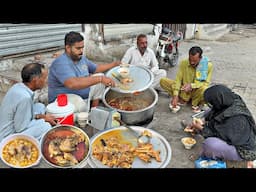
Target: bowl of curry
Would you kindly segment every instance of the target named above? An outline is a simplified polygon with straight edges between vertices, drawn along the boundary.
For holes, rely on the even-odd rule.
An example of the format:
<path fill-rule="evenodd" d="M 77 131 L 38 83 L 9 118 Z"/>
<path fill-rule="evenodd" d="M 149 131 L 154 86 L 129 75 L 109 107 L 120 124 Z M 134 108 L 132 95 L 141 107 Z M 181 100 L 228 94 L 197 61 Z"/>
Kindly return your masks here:
<path fill-rule="evenodd" d="M 90 141 L 88 135 L 81 129 L 77 127 L 69 125 L 58 125 L 53 128 L 43 135 L 40 145 L 41 145 L 42 157 L 50 166 L 57 168 L 81 168 L 86 166 L 90 150 Z"/>
<path fill-rule="evenodd" d="M 17 134 L 12 134 L 3 139 L 0 145 L 0 152 L 2 161 L 9 167 L 16 168 L 29 168 L 38 165 L 41 159 L 41 153 L 39 141 L 35 138 L 29 135 L 25 134 L 15 133 Z"/>

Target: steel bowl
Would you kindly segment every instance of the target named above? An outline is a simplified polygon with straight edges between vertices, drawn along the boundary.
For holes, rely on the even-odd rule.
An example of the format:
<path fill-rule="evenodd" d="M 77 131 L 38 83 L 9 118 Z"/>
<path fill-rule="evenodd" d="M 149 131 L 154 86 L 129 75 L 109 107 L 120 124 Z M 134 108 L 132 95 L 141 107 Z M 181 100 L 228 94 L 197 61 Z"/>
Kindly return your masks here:
<path fill-rule="evenodd" d="M 35 166 L 38 165 L 41 159 L 41 153 L 39 141 L 35 138 L 31 136 L 26 134 L 16 133 L 17 134 L 12 134 L 3 139 L 0 145 L 0 153 L 2 161 L 8 166 L 14 168 L 30 168 Z M 24 144 L 24 146 L 32 146 L 30 149 L 31 156 L 29 157 L 26 155 L 24 159 L 26 160 L 21 160 L 19 164 L 17 158 L 19 158 L 20 154 L 23 154 L 23 152 L 18 155 L 14 155 L 9 153 L 12 151 L 8 152 L 10 148 L 7 145 L 11 143 L 11 142 L 18 141 L 18 139 L 21 139 L 28 142 L 28 145 Z M 12 162 L 12 160 L 4 158 L 4 153 L 9 154 L 9 156 L 11 156 L 14 162 Z M 24 165 L 25 161 L 27 161 L 29 160 L 34 161 L 26 165 Z M 17 149 L 15 149 L 15 152 L 13 149 L 13 153 L 17 153 Z M 26 154 L 28 149 L 24 149 L 25 152 L 26 150 Z M 22 143 L 24 143 L 23 140 Z M 17 145 L 12 145 L 15 146 Z M 16 146 L 19 147 L 21 146 Z"/>
<path fill-rule="evenodd" d="M 41 139 L 40 144 L 41 149 L 42 153 L 42 157 L 45 162 L 52 167 L 59 168 L 81 168 L 86 166 L 87 164 L 87 160 L 89 156 L 91 148 L 90 140 L 87 134 L 81 129 L 77 127 L 70 125 L 57 125 L 44 134 Z M 72 134 L 72 132 L 77 133 L 75 134 L 83 135 L 84 139 L 84 141 L 79 143 L 75 148 L 76 148 L 74 151 L 70 152 L 78 161 L 78 163 L 74 165 L 63 165 L 56 163 L 52 156 L 50 158 L 49 151 L 49 144 L 53 139 L 60 138 L 66 138 Z M 77 158 L 76 154 L 81 152 L 80 148 L 77 146 L 82 143 L 82 160 L 81 157 Z M 61 152 L 61 153 L 65 154 L 62 152 Z"/>

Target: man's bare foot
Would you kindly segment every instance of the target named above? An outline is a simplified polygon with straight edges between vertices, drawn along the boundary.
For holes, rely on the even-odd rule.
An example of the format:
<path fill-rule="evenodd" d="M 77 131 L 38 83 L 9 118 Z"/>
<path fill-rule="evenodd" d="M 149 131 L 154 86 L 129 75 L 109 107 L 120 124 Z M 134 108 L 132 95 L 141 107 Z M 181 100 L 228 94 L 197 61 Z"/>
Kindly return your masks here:
<path fill-rule="evenodd" d="M 177 105 L 180 106 L 184 106 L 189 102 L 185 101 L 179 97 L 178 100 Z M 171 98 L 169 102 L 169 106 L 173 106 L 172 103 L 173 98 Z"/>
<path fill-rule="evenodd" d="M 99 99 L 95 99 L 97 100 L 92 100 L 92 107 L 96 107 L 99 106 Z"/>

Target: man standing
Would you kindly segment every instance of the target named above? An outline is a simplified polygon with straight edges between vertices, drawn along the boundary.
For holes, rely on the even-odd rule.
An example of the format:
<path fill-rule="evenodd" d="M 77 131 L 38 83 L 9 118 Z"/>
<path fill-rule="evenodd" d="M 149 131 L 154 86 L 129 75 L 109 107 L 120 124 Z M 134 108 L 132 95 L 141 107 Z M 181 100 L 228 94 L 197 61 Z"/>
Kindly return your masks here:
<path fill-rule="evenodd" d="M 180 63 L 178 71 L 176 75 L 176 79 L 172 80 L 167 78 L 163 78 L 160 80 L 160 84 L 163 89 L 168 92 L 168 93 L 172 98 L 169 105 L 170 108 L 176 108 L 177 105 L 183 105 L 192 100 L 192 108 L 193 112 L 197 113 L 201 111 L 199 104 L 204 104 L 203 94 L 206 88 L 208 88 L 210 81 L 212 76 L 213 68 L 212 64 L 207 57 L 203 57 L 202 54 L 203 52 L 201 48 L 197 46 L 195 46 L 189 49 L 189 58 L 182 61 Z"/>
<path fill-rule="evenodd" d="M 105 86 L 115 86 L 115 83 L 112 79 L 105 76 L 99 72 L 104 72 L 120 64 L 120 61 L 118 61 L 106 64 L 96 64 L 89 60 L 83 55 L 84 43 L 84 39 L 82 35 L 77 32 L 71 31 L 65 35 L 65 52 L 60 56 L 54 60 L 50 67 L 48 85 L 48 103 L 52 102 L 56 99 L 58 94 L 74 94 L 86 99 L 92 100 L 92 107 L 98 106 L 99 101 L 102 97 L 104 92 Z M 96 73 L 98 75 L 91 75 Z"/>
<path fill-rule="evenodd" d="M 40 139 L 42 135 L 50 129 L 52 125 L 56 125 L 55 118 L 49 114 L 45 114 L 45 106 L 41 103 L 33 103 L 34 91 L 41 89 L 46 85 L 48 72 L 43 65 L 36 63 L 32 63 L 24 66 L 21 72 L 22 79 L 22 83 L 17 83 L 10 88 L 4 97 L 0 107 L 0 141 L 5 137 L 11 134 L 18 133 L 25 133 Z"/>
<path fill-rule="evenodd" d="M 147 36 L 144 34 L 140 34 L 137 38 L 137 46 L 134 46 L 128 49 L 122 59 L 122 63 L 127 63 L 133 65 L 140 65 L 145 67 L 149 69 L 153 72 L 154 76 L 154 80 L 151 86 L 157 90 L 161 90 L 160 83 L 160 79 L 166 77 L 167 75 L 166 71 L 163 69 L 159 69 L 158 61 L 157 60 L 154 51 L 148 47 L 147 46 L 148 42 L 147 41 Z"/>

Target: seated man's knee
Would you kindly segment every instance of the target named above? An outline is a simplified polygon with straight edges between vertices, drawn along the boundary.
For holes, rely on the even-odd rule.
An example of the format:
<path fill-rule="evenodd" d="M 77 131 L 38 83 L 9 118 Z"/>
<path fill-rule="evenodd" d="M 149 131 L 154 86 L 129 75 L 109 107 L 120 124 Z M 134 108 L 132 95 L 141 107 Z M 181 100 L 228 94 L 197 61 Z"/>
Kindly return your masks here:
<path fill-rule="evenodd" d="M 34 106 L 34 112 L 37 114 L 44 114 L 46 111 L 46 106 L 42 103 L 35 103 Z"/>
<path fill-rule="evenodd" d="M 168 84 L 168 78 L 164 77 L 160 79 L 160 85 L 162 86 L 166 86 L 164 85 Z"/>
<path fill-rule="evenodd" d="M 207 86 L 202 86 L 199 88 L 200 92 L 204 93 L 204 91 L 209 87 Z"/>
<path fill-rule="evenodd" d="M 166 70 L 160 69 L 159 72 L 160 70 L 160 75 L 159 76 L 163 78 L 166 78 L 167 74 Z"/>
<path fill-rule="evenodd" d="M 50 123 L 49 122 L 45 122 L 46 125 L 44 127 L 45 131 L 47 131 L 51 129 L 52 127 Z"/>

